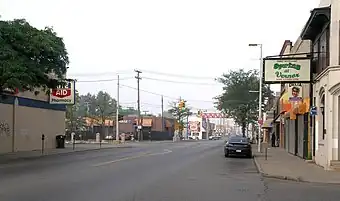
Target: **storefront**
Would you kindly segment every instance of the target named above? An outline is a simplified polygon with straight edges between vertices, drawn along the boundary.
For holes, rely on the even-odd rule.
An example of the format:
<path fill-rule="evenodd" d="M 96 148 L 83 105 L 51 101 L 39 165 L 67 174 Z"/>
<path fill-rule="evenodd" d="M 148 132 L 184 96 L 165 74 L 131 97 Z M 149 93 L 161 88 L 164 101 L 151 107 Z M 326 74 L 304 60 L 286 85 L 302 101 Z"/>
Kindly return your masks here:
<path fill-rule="evenodd" d="M 313 64 L 312 62 L 314 80 L 313 89 L 313 105 L 316 109 L 316 114 L 314 114 L 312 118 L 313 126 L 313 140 L 314 152 L 313 158 L 318 165 L 322 166 L 326 169 L 332 169 L 333 164 L 338 164 L 340 154 L 339 153 L 339 130 L 340 86 L 339 46 L 340 28 L 340 2 L 338 1 L 321 1 L 321 3 L 324 7 L 314 9 L 301 34 L 301 39 L 312 41 L 313 59 Z"/>

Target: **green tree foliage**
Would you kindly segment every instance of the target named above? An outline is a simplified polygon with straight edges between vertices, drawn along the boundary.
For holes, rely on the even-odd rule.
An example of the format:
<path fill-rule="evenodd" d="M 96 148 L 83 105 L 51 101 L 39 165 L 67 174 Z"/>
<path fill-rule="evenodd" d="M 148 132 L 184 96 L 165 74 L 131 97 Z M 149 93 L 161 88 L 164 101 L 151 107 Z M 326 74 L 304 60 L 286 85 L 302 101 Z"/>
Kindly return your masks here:
<path fill-rule="evenodd" d="M 259 91 L 259 74 L 257 70 L 253 70 L 246 71 L 242 69 L 241 70 L 231 71 L 226 74 L 224 74 L 217 80 L 224 85 L 222 94 L 216 98 L 217 100 L 217 108 L 235 120 L 235 122 L 241 126 L 243 134 L 245 134 L 245 131 L 249 123 L 253 123 L 257 122 L 258 116 L 258 93 L 250 93 L 250 91 Z M 263 85 L 263 102 L 267 98 L 272 96 L 272 92 L 268 85 Z"/>
<path fill-rule="evenodd" d="M 186 122 L 186 117 L 192 114 L 190 107 L 189 108 L 186 104 L 185 108 L 181 109 L 179 108 L 178 103 L 179 102 L 174 101 L 169 104 L 170 109 L 168 109 L 168 113 L 169 113 L 176 119 L 180 126 L 180 133 L 181 135 L 184 127 L 185 127 Z"/>
<path fill-rule="evenodd" d="M 119 114 L 124 116 L 131 115 L 138 115 L 138 111 L 132 107 L 122 108 L 120 105 Z"/>
<path fill-rule="evenodd" d="M 106 120 L 111 119 L 109 120 L 115 119 L 114 117 L 116 110 L 116 100 L 110 96 L 107 92 L 100 91 L 95 95 L 89 93 L 85 95 L 80 95 L 76 91 L 76 103 L 67 107 L 66 118 L 66 126 L 68 130 L 77 131 L 82 130 L 86 126 L 85 117 L 88 117 L 96 120 L 103 125 Z"/>
<path fill-rule="evenodd" d="M 76 95 L 75 93 L 76 98 L 75 98 L 76 100 L 74 105 L 69 105 L 67 106 L 66 115 L 66 129 L 73 132 L 76 131 L 82 131 L 86 129 L 86 122 L 82 115 L 81 117 L 79 114 L 80 102 L 80 97 L 78 92 L 76 90 Z"/>
<path fill-rule="evenodd" d="M 111 97 L 107 92 L 99 91 L 97 95 L 96 96 L 96 105 L 95 116 L 100 117 L 102 124 L 108 119 L 114 119 L 112 118 L 116 111 L 116 100 Z"/>
<path fill-rule="evenodd" d="M 96 116 L 96 112 L 97 104 L 96 96 L 97 95 L 88 93 L 85 95 L 81 95 L 79 99 L 79 116 L 88 117 L 94 117 Z"/>
<path fill-rule="evenodd" d="M 42 88 L 46 89 L 53 88 L 64 83 L 62 80 L 66 72 L 69 61 L 67 52 L 62 38 L 57 36 L 53 29 L 47 27 L 42 30 L 36 29 L 23 19 L 18 20 L 8 21 L 0 21 L 0 92 L 6 89 L 32 90 L 36 88 Z"/>

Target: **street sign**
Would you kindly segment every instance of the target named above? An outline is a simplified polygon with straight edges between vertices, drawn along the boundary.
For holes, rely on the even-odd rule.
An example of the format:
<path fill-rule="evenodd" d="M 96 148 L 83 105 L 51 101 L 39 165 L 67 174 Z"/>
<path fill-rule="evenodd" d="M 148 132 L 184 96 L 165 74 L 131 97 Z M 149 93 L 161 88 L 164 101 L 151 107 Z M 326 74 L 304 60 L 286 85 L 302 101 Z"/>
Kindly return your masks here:
<path fill-rule="evenodd" d="M 317 115 L 317 107 L 313 106 L 314 107 L 311 107 L 310 111 L 310 115 L 313 116 Z"/>

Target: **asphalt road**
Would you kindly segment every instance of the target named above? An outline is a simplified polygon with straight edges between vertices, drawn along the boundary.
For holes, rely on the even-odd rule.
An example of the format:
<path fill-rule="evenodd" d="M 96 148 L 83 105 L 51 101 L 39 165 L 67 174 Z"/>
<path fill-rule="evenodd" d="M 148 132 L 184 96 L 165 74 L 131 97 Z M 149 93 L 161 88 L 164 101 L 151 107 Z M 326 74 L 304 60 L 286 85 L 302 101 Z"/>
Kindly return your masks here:
<path fill-rule="evenodd" d="M 247 201 L 251 200 L 276 201 L 324 201 L 340 200 L 339 186 L 301 183 L 262 179 L 257 172 L 252 159 L 240 158 L 224 158 L 222 146 L 223 141 L 202 141 L 200 142 L 164 143 L 147 144 L 132 148 L 118 148 L 87 152 L 81 152 L 64 155 L 41 158 L 34 160 L 20 161 L 0 166 L 0 201 L 93 201 L 97 200 L 104 201 L 227 201 Z"/>

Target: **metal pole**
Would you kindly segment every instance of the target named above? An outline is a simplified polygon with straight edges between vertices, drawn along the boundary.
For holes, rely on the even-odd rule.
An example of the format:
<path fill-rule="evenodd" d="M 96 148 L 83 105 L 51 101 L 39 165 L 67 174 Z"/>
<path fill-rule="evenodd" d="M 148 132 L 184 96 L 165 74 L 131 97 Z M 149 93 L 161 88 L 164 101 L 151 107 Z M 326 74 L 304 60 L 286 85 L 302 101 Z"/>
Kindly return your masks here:
<path fill-rule="evenodd" d="M 75 134 L 72 136 L 74 136 L 73 139 L 73 147 L 72 145 L 74 151 L 75 149 Z"/>
<path fill-rule="evenodd" d="M 164 107 L 163 94 L 161 97 L 161 111 L 162 125 L 162 132 L 164 132 Z"/>
<path fill-rule="evenodd" d="M 137 126 L 138 132 L 138 140 L 140 141 L 142 140 L 142 136 L 140 126 L 141 128 L 141 123 L 140 106 L 140 79 L 141 81 L 140 73 L 142 73 L 141 71 L 137 70 L 134 71 L 138 74 L 137 75 L 135 78 L 137 79 L 137 97 L 138 113 L 138 122 L 137 124 L 138 128 Z"/>
<path fill-rule="evenodd" d="M 263 51 L 262 44 L 259 44 L 260 48 L 260 65 L 259 86 L 259 108 L 258 119 L 259 117 L 258 126 L 258 152 L 261 152 L 261 122 L 259 121 L 262 121 L 262 88 L 263 70 Z"/>
<path fill-rule="evenodd" d="M 189 114 L 188 112 L 187 119 L 187 130 L 186 139 L 188 139 L 189 133 L 189 128 L 190 130 L 189 125 Z"/>
<path fill-rule="evenodd" d="M 180 132 L 182 132 L 181 127 L 181 119 L 182 117 L 180 108 L 178 108 L 179 112 L 178 113 L 178 120 L 179 126 L 178 135 L 176 137 L 176 141 L 177 141 L 179 137 L 180 137 L 182 133 Z M 180 96 L 179 99 L 179 104 L 180 104 L 182 100 Z"/>
<path fill-rule="evenodd" d="M 116 108 L 116 142 L 119 142 L 119 74 L 117 77 L 117 93 Z"/>
<path fill-rule="evenodd" d="M 44 153 L 44 144 L 45 136 L 43 133 L 41 138 L 42 142 L 41 147 L 42 145 L 41 152 L 42 156 Z"/>

